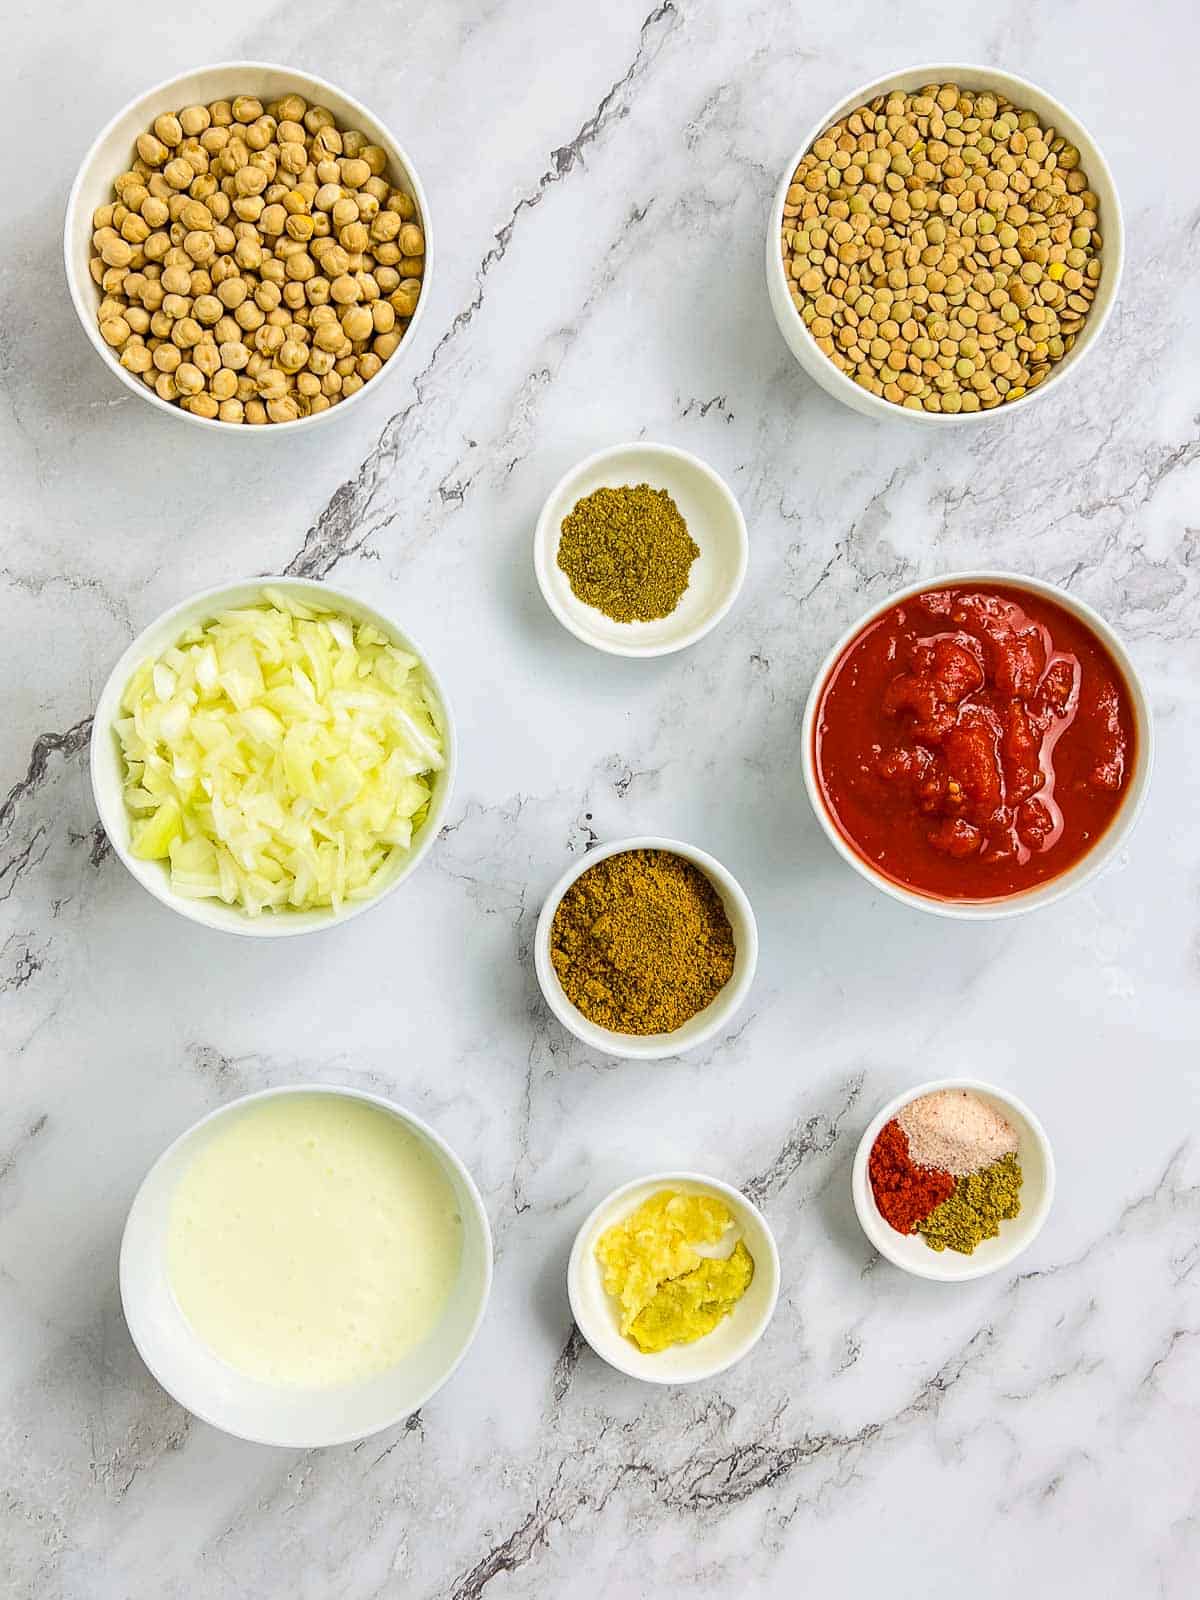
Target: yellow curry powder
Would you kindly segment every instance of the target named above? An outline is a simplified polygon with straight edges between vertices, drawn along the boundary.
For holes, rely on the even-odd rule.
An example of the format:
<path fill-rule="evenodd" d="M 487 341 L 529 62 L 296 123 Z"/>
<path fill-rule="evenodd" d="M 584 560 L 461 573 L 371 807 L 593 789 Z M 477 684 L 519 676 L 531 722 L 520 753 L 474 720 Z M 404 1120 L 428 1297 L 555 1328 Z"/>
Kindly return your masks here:
<path fill-rule="evenodd" d="M 698 1246 L 717 1244 L 735 1223 L 729 1208 L 717 1196 L 660 1190 L 645 1201 L 629 1217 L 607 1229 L 596 1244 L 596 1255 L 603 1268 L 605 1289 L 619 1302 L 621 1332 L 645 1352 L 656 1352 L 676 1343 L 691 1343 L 712 1331 L 731 1311 L 747 1290 L 754 1276 L 754 1260 L 740 1239 L 727 1258 L 701 1256 Z"/>
<path fill-rule="evenodd" d="M 579 877 L 566 892 L 555 912 L 551 930 L 551 959 L 566 996 L 593 1024 L 633 1036 L 673 1032 L 713 1000 L 734 972 L 735 941 L 721 898 L 705 874 L 691 863 L 666 850 L 634 850 L 603 858 Z"/>

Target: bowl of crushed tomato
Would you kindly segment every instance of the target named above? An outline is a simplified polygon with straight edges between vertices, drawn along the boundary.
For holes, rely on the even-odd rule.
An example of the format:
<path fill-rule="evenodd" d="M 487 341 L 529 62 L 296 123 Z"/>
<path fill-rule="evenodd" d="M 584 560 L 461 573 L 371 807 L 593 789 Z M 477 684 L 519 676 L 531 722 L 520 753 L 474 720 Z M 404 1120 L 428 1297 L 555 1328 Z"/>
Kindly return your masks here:
<path fill-rule="evenodd" d="M 1148 786 L 1152 757 L 1151 718 L 1143 685 L 1120 639 L 1098 614 L 1066 591 L 1039 580 L 1000 573 L 958 573 L 913 585 L 876 606 L 838 641 L 816 677 L 802 726 L 805 783 L 816 815 L 837 851 L 869 881 L 903 903 L 952 917 L 991 918 L 1017 914 L 1051 903 L 1094 877 L 1122 846 L 1137 818 Z"/>

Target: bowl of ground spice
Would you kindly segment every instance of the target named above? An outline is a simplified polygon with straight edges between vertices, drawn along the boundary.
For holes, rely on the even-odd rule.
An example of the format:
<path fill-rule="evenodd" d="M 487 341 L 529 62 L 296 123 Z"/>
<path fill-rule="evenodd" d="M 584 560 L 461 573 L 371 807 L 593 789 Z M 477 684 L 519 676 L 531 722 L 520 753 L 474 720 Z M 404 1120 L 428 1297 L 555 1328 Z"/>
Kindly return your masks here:
<path fill-rule="evenodd" d="M 749 900 L 735 878 L 715 858 L 681 841 L 644 836 L 596 847 L 566 872 L 547 896 L 535 935 L 535 969 L 542 992 L 556 1018 L 585 1045 L 614 1056 L 653 1060 L 678 1055 L 710 1040 L 729 1024 L 749 991 L 757 961 L 757 928 Z"/>
<path fill-rule="evenodd" d="M 559 622 L 580 640 L 607 653 L 628 656 L 659 656 L 683 649 L 708 633 L 729 611 L 742 585 L 748 561 L 748 538 L 744 518 L 733 494 L 716 471 L 688 452 L 663 444 L 636 442 L 601 451 L 573 467 L 552 490 L 539 517 L 534 540 L 534 570 L 545 601 Z"/>
<path fill-rule="evenodd" d="M 917 1276 L 943 1281 L 964 1281 L 1005 1268 L 1033 1242 L 1047 1218 L 1055 1189 L 1055 1167 L 1049 1139 L 1032 1110 L 1006 1091 L 971 1079 L 946 1079 L 920 1085 L 889 1102 L 866 1129 L 857 1151 L 851 1179 L 855 1210 L 869 1241 L 892 1263 Z"/>

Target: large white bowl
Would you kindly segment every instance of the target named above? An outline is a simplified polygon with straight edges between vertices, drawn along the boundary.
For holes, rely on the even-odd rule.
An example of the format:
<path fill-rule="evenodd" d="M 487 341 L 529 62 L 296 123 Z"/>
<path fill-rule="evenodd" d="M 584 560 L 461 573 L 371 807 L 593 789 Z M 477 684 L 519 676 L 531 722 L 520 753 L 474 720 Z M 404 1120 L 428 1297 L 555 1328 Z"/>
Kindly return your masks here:
<path fill-rule="evenodd" d="M 592 1211 L 578 1231 L 569 1259 L 567 1275 L 568 1297 L 577 1326 L 595 1353 L 616 1369 L 642 1381 L 661 1384 L 685 1384 L 714 1377 L 741 1360 L 760 1339 L 774 1314 L 780 1283 L 780 1264 L 774 1236 L 762 1212 L 741 1192 L 723 1181 L 696 1172 L 662 1172 L 633 1180 L 610 1193 Z M 603 1271 L 595 1255 L 596 1242 L 607 1228 L 624 1219 L 656 1192 L 668 1188 L 687 1194 L 710 1194 L 724 1200 L 755 1263 L 754 1278 L 742 1299 L 711 1333 L 693 1342 L 650 1353 L 644 1352 L 620 1332 L 619 1307 L 604 1287 Z"/>
<path fill-rule="evenodd" d="M 129 390 L 164 413 L 212 432 L 235 436 L 288 434 L 317 426 L 343 414 L 366 393 L 377 394 L 379 385 L 403 365 L 402 357 L 411 344 L 429 296 L 428 287 L 433 261 L 429 208 L 415 166 L 389 129 L 367 108 L 329 82 L 297 68 L 255 61 L 231 61 L 196 69 L 167 80 L 144 92 L 120 110 L 99 134 L 81 163 L 68 199 L 64 231 L 64 256 L 69 292 L 86 335 L 105 364 Z M 203 418 L 162 399 L 125 368 L 100 335 L 96 316 L 102 294 L 89 273 L 94 210 L 113 199 L 112 181 L 130 166 L 137 136 L 150 128 L 157 115 L 189 105 L 250 94 L 266 102 L 293 92 L 330 109 L 340 127 L 354 126 L 385 150 L 389 157 L 388 180 L 411 195 L 425 239 L 423 290 L 401 344 L 376 375 L 351 396 L 322 412 L 291 422 L 258 426 L 236 425 Z"/>
<path fill-rule="evenodd" d="M 196 594 L 164 613 L 135 639 L 118 661 L 101 692 L 94 719 L 90 747 L 91 781 L 99 818 L 116 853 L 134 878 L 163 904 L 187 918 L 208 927 L 249 937 L 264 938 L 304 934 L 339 924 L 378 904 L 415 870 L 435 840 L 450 798 L 456 765 L 456 741 L 454 725 L 445 690 L 420 645 L 392 619 L 344 591 L 319 581 L 286 577 L 263 577 L 221 586 Z M 445 765 L 435 777 L 427 819 L 415 833 L 410 850 L 394 860 L 377 892 L 370 899 L 346 903 L 337 914 L 330 909 L 267 911 L 253 919 L 240 908 L 214 899 L 192 900 L 174 892 L 165 862 L 141 860 L 132 854 L 132 819 L 124 800 L 125 762 L 114 727 L 123 693 L 136 667 L 174 644 L 188 627 L 210 619 L 223 609 L 255 603 L 268 586 L 372 625 L 419 659 L 442 711 Z"/>
<path fill-rule="evenodd" d="M 756 922 L 748 897 L 732 874 L 713 857 L 689 844 L 655 836 L 628 838 L 591 849 L 562 875 L 549 893 L 539 917 L 534 940 L 535 971 L 545 1000 L 558 1020 L 584 1044 L 612 1056 L 641 1059 L 663 1059 L 697 1048 L 728 1026 L 749 991 L 757 963 L 758 939 Z M 676 854 L 702 870 L 719 894 L 730 923 L 735 945 L 735 965 L 730 979 L 708 1006 L 671 1033 L 648 1035 L 625 1034 L 605 1029 L 589 1021 L 567 997 L 557 976 L 551 956 L 551 932 L 555 911 L 568 888 L 581 874 L 606 857 L 634 850 L 660 850 Z"/>
<path fill-rule="evenodd" d="M 1085 355 L 1095 346 L 1115 302 L 1123 268 L 1124 232 L 1120 202 L 1112 174 L 1098 145 L 1080 121 L 1062 103 L 1032 81 L 992 67 L 966 63 L 934 64 L 891 71 L 851 91 L 814 124 L 786 165 L 769 217 L 766 246 L 766 273 L 770 302 L 783 338 L 808 375 L 828 393 L 859 413 L 878 418 L 898 419 L 926 427 L 973 426 L 1022 411 L 1076 373 Z M 998 91 L 1019 108 L 1035 111 L 1043 123 L 1066 135 L 1080 152 L 1080 164 L 1100 202 L 1100 231 L 1103 238 L 1102 273 L 1090 313 L 1069 354 L 1056 364 L 1043 382 L 1020 399 L 978 412 L 931 413 L 894 404 L 870 393 L 841 372 L 819 348 L 792 301 L 782 260 L 780 241 L 786 195 L 798 163 L 822 133 L 846 114 L 889 90 L 912 91 L 934 82 L 956 84 L 965 89 Z"/>
<path fill-rule="evenodd" d="M 210 1113 L 177 1138 L 151 1167 L 132 1204 L 121 1241 L 119 1274 L 122 1305 L 132 1339 L 150 1372 L 172 1397 L 200 1419 L 231 1434 L 257 1443 L 311 1449 L 356 1440 L 398 1423 L 425 1403 L 448 1379 L 464 1357 L 482 1321 L 491 1287 L 493 1256 L 490 1226 L 478 1189 L 463 1163 L 430 1126 L 388 1099 L 350 1088 L 296 1084 L 241 1097 Z M 365 1102 L 394 1116 L 429 1146 L 455 1193 L 464 1226 L 459 1276 L 439 1321 L 427 1338 L 397 1365 L 354 1384 L 317 1388 L 276 1385 L 249 1377 L 225 1363 L 195 1334 L 176 1302 L 168 1277 L 167 1246 L 170 1205 L 177 1183 L 195 1155 L 229 1119 L 268 1099 L 297 1094 L 338 1096 Z"/>
<path fill-rule="evenodd" d="M 1148 698 L 1137 668 L 1118 635 L 1095 610 L 1062 588 L 1026 575 L 994 571 L 933 575 L 893 593 L 859 617 L 830 650 L 818 670 L 807 700 L 801 731 L 803 776 L 808 797 L 820 824 L 836 850 L 865 880 L 900 902 L 941 916 L 969 920 L 988 920 L 1014 916 L 1052 904 L 1094 879 L 1123 848 L 1141 813 L 1153 766 L 1153 724 Z M 1128 688 L 1136 729 L 1135 765 L 1118 812 L 1092 848 L 1067 871 L 1023 892 L 987 900 L 947 900 L 900 885 L 873 867 L 847 841 L 825 804 L 816 768 L 814 740 L 815 723 L 825 683 L 845 650 L 871 622 L 903 601 L 931 590 L 962 585 L 1003 585 L 1027 590 L 1056 602 L 1092 630 L 1111 654 Z"/>
<path fill-rule="evenodd" d="M 561 624 L 583 642 L 609 654 L 631 657 L 659 657 L 686 648 L 708 634 L 730 610 L 742 587 L 748 563 L 748 537 L 744 517 L 731 490 L 713 468 L 691 453 L 669 445 L 638 441 L 603 450 L 578 463 L 559 481 L 546 500 L 534 531 L 534 571 L 546 604 Z M 602 487 L 635 486 L 643 482 L 670 493 L 701 553 L 691 567 L 687 587 L 671 615 L 649 622 L 621 623 L 578 599 L 557 560 L 563 521 L 578 501 Z"/>
<path fill-rule="evenodd" d="M 873 1119 L 860 1140 L 852 1169 L 851 1188 L 856 1213 L 869 1242 L 888 1260 L 916 1277 L 945 1282 L 964 1281 L 985 1276 L 1009 1265 L 1033 1243 L 1047 1219 L 1055 1191 L 1055 1166 L 1050 1141 L 1040 1121 L 1022 1101 L 1004 1090 L 973 1079 L 959 1078 L 925 1082 L 895 1097 Z M 940 1252 L 930 1249 L 919 1234 L 905 1235 L 890 1227 L 877 1208 L 867 1168 L 871 1151 L 883 1127 L 912 1101 L 938 1090 L 966 1089 L 980 1096 L 1011 1123 L 1018 1137 L 1017 1159 L 1022 1171 L 1021 1210 L 1017 1217 L 1001 1223 L 997 1237 L 981 1242 L 969 1256 L 949 1249 Z"/>

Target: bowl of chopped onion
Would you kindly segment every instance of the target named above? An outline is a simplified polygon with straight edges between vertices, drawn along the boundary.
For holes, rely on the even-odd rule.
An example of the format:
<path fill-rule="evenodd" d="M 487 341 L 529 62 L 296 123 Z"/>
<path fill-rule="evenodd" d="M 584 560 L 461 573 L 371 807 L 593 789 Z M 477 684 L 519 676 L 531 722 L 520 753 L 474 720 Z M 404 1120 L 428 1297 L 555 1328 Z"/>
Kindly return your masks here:
<path fill-rule="evenodd" d="M 168 907 L 206 926 L 255 938 L 307 933 L 349 919 L 395 889 L 418 866 L 436 836 L 450 796 L 455 764 L 455 735 L 445 691 L 419 647 L 397 623 L 349 594 L 312 580 L 268 576 L 204 591 L 165 613 L 136 638 L 113 669 L 96 708 L 90 751 L 92 786 L 101 823 L 118 856 L 139 883 Z"/>

